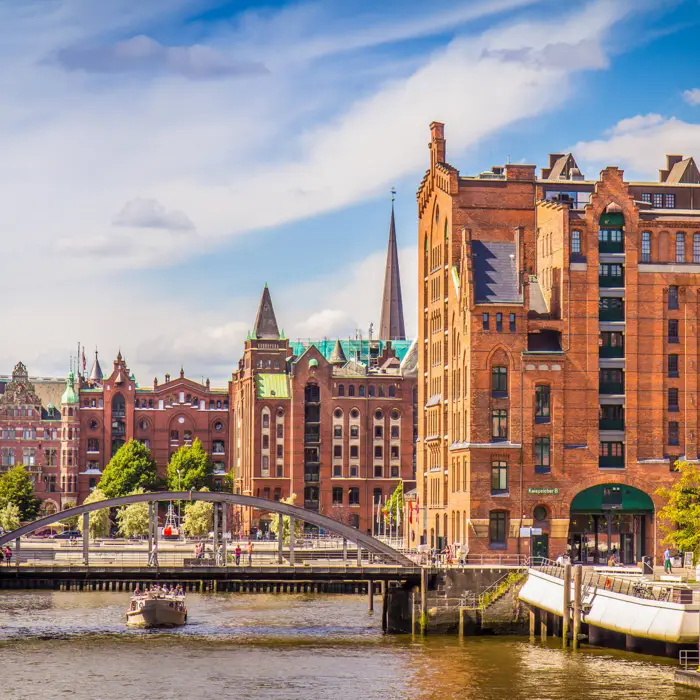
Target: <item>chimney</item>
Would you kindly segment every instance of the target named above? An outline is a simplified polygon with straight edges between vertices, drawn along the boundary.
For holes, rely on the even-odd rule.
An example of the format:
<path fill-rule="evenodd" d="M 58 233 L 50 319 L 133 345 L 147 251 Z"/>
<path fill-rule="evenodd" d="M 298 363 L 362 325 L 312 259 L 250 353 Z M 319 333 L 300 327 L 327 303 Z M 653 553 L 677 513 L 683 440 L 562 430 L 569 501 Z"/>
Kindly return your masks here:
<path fill-rule="evenodd" d="M 438 163 L 442 163 L 446 162 L 446 144 L 444 136 L 444 124 L 439 122 L 433 122 L 430 124 L 431 136 L 431 141 L 430 145 L 431 153 L 431 167 Z"/>

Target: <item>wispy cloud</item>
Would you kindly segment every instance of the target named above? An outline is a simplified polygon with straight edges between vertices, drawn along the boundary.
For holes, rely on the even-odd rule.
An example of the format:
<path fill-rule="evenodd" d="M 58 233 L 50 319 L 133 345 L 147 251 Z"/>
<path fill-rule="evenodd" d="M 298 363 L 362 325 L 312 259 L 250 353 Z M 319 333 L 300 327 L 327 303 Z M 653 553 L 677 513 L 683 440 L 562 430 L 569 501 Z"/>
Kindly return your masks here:
<path fill-rule="evenodd" d="M 168 211 L 161 203 L 154 199 L 145 199 L 137 198 L 126 203 L 120 212 L 114 218 L 112 223 L 116 226 L 121 226 L 133 228 L 152 228 L 179 231 L 187 231 L 195 228 L 193 223 L 184 212 L 177 210 Z"/>
<path fill-rule="evenodd" d="M 685 101 L 692 106 L 696 106 L 700 104 L 700 88 L 694 88 L 683 91 L 682 95 Z"/>

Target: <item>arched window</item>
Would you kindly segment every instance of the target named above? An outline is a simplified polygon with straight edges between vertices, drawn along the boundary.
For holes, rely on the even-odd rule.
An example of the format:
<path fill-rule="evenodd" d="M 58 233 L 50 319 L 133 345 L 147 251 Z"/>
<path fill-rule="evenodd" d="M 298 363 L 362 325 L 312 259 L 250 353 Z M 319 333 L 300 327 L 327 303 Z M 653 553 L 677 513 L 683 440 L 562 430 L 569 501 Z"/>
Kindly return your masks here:
<path fill-rule="evenodd" d="M 354 397 L 355 395 L 355 389 L 354 385 L 350 384 L 348 388 L 348 396 L 350 397 Z"/>
<path fill-rule="evenodd" d="M 394 398 L 396 394 L 396 389 L 394 384 L 390 385 L 388 390 L 388 394 L 390 398 Z"/>
<path fill-rule="evenodd" d="M 375 395 L 375 386 L 373 385 L 369 385 L 369 390 L 368 388 L 369 396 L 370 397 L 374 397 Z"/>
<path fill-rule="evenodd" d="M 365 387 L 364 385 L 360 385 L 358 390 L 358 394 L 360 397 L 364 397 L 365 395 Z"/>
<path fill-rule="evenodd" d="M 342 397 L 345 396 L 345 388 L 344 384 L 339 384 L 338 387 L 338 396 Z"/>
<path fill-rule="evenodd" d="M 379 385 L 378 388 L 378 396 L 381 398 L 385 397 L 385 390 L 383 385 Z"/>

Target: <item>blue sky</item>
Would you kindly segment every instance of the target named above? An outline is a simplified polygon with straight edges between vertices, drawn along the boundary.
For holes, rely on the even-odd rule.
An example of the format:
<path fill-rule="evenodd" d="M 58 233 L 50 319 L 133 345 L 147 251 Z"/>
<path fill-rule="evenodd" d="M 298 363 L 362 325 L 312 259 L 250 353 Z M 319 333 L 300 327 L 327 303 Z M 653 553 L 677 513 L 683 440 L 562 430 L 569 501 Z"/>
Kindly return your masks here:
<path fill-rule="evenodd" d="M 184 366 L 187 374 L 223 382 L 237 360 L 264 282 L 270 285 L 279 321 L 290 337 L 348 336 L 378 320 L 392 185 L 397 188 L 396 212 L 408 330 L 415 331 L 416 189 L 428 162 L 428 124 L 433 119 L 445 122 L 449 161 L 467 174 L 508 160 L 545 165 L 548 153 L 571 148 L 589 178 L 609 163 L 623 167 L 631 178 L 654 178 L 666 152 L 700 155 L 699 1 L 603 0 L 568 4 L 551 0 L 477 0 L 442 2 L 223 2 L 215 0 L 22 0 L 0 0 L 0 88 L 4 97 L 0 120 L 2 206 L 0 226 L 5 262 L 0 281 L 5 342 L 0 345 L 1 374 L 21 358 L 35 374 L 63 373 L 76 342 L 98 347 L 107 363 L 120 347 L 142 382 Z"/>

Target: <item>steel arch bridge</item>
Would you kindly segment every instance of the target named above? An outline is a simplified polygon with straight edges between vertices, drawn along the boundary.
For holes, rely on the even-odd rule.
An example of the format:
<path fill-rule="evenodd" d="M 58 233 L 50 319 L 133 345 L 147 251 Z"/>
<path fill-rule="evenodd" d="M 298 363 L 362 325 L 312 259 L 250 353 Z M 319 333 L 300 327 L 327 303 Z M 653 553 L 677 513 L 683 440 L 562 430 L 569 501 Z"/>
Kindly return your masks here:
<path fill-rule="evenodd" d="M 81 505 L 43 517 L 0 536 L 0 547 L 44 527 L 73 516 L 85 515 L 95 511 L 123 506 L 135 503 L 153 503 L 169 501 L 201 501 L 246 506 L 262 511 L 285 516 L 321 527 L 356 544 L 359 552 L 363 549 L 383 560 L 402 566 L 415 567 L 415 563 L 397 550 L 369 535 L 365 534 L 353 527 L 339 522 L 319 513 L 296 506 L 266 499 L 229 493 L 199 491 L 175 492 L 166 491 L 130 495 Z M 293 548 L 294 528 L 290 526 L 290 536 Z"/>

